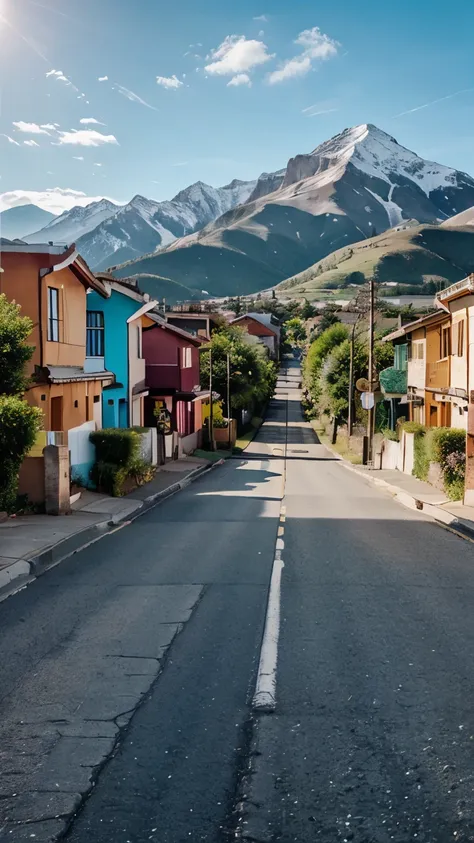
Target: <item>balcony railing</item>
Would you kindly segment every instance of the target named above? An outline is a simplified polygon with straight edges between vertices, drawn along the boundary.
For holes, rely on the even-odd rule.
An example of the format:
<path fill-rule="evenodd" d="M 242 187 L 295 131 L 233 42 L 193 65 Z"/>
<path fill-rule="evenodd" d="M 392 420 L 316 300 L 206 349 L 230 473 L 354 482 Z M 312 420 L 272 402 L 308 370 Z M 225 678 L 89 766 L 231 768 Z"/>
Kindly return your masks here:
<path fill-rule="evenodd" d="M 426 380 L 426 386 L 433 388 L 447 388 L 450 384 L 450 361 L 448 357 L 444 359 L 427 363 Z"/>

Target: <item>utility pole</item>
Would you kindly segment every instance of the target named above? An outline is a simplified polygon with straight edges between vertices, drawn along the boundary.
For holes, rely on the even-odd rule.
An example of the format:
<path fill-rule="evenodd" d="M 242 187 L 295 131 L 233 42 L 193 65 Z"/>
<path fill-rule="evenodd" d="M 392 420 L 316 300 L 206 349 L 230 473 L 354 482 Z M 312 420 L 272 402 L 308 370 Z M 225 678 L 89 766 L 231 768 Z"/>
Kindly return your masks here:
<path fill-rule="evenodd" d="M 350 347 L 350 359 L 349 380 L 348 403 L 348 437 L 352 437 L 353 425 L 353 394 L 354 386 L 353 382 L 354 376 L 353 369 L 354 371 L 354 357 L 355 331 L 357 322 L 355 322 L 352 329 Z"/>
<path fill-rule="evenodd" d="M 210 450 L 213 451 L 215 450 L 214 434 L 213 425 L 213 382 L 212 359 L 212 350 L 210 347 L 209 352 L 209 364 L 210 368 L 209 379 L 210 404 L 209 421 Z"/>
<path fill-rule="evenodd" d="M 227 357 L 227 408 L 228 430 L 228 443 L 229 451 L 231 448 L 231 440 L 232 436 L 231 423 L 231 411 L 230 388 L 230 355 L 228 352 Z"/>
<path fill-rule="evenodd" d="M 368 369 L 369 393 L 373 395 L 374 379 L 374 291 L 374 281 L 371 277 L 370 284 L 369 331 L 369 358 Z M 367 433 L 368 441 L 368 461 L 373 461 L 373 441 L 375 410 L 375 401 L 374 405 L 368 409 Z"/>

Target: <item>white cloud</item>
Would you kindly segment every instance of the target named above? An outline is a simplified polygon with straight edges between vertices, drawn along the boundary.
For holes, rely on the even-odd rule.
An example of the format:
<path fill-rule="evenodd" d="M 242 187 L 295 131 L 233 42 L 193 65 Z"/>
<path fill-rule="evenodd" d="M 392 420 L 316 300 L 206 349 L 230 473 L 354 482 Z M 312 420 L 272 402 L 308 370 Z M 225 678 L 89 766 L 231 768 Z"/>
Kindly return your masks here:
<path fill-rule="evenodd" d="M 148 108 L 156 111 L 157 109 L 153 106 L 148 103 L 139 96 L 132 91 L 116 83 L 114 85 L 114 90 L 116 90 L 122 95 L 131 101 L 136 102 Z"/>
<path fill-rule="evenodd" d="M 73 88 L 77 93 L 80 90 L 73 84 L 69 78 L 65 76 L 61 70 L 52 69 L 45 74 L 47 78 L 54 78 L 58 81 L 64 82 L 68 86 Z"/>
<path fill-rule="evenodd" d="M 23 141 L 23 144 L 28 146 L 31 147 L 39 147 L 39 144 L 34 140 L 27 140 Z"/>
<path fill-rule="evenodd" d="M 59 124 L 54 124 L 49 123 L 45 124 L 41 124 L 41 129 L 52 131 L 56 131 L 59 126 Z"/>
<path fill-rule="evenodd" d="M 0 194 L 0 211 L 10 208 L 30 203 L 56 214 L 60 214 L 64 211 L 69 210 L 73 207 L 79 205 L 83 207 L 91 203 L 104 198 L 103 196 L 87 196 L 84 192 L 75 190 L 70 188 L 63 188 L 55 187 L 41 191 L 15 190 Z M 109 200 L 120 204 L 114 199 Z"/>
<path fill-rule="evenodd" d="M 84 125 L 87 125 L 92 124 L 104 126 L 105 124 L 99 121 L 94 118 L 81 118 L 79 122 Z"/>
<path fill-rule="evenodd" d="M 13 122 L 13 126 L 19 131 L 23 133 L 32 134 L 40 134 L 49 135 L 49 132 L 43 127 L 39 125 L 34 123 L 30 123 L 22 121 Z"/>
<path fill-rule="evenodd" d="M 72 130 L 69 132 L 60 132 L 59 143 L 61 145 L 76 145 L 90 147 L 97 147 L 102 145 L 111 144 L 118 145 L 118 141 L 114 135 L 105 135 L 95 130 L 87 129 L 82 130 Z"/>
<path fill-rule="evenodd" d="M 332 58 L 337 54 L 339 43 L 320 31 L 318 26 L 300 33 L 294 43 L 303 48 L 302 53 L 284 62 L 281 67 L 268 75 L 267 80 L 270 84 L 276 84 L 288 79 L 306 75 L 311 70 L 314 61 L 323 61 Z"/>
<path fill-rule="evenodd" d="M 274 57 L 267 52 L 267 47 L 263 42 L 252 39 L 248 40 L 243 36 L 232 35 L 227 37 L 219 47 L 211 53 L 212 62 L 204 67 L 208 73 L 214 75 L 233 75 L 248 71 Z"/>
<path fill-rule="evenodd" d="M 242 73 L 235 76 L 227 83 L 227 87 L 232 86 L 238 87 L 239 86 L 246 85 L 251 88 L 252 82 L 248 74 Z"/>
<path fill-rule="evenodd" d="M 73 156 L 74 160 L 77 160 L 82 162 L 83 160 L 84 162 L 84 157 L 82 156 Z"/>
<path fill-rule="evenodd" d="M 96 161 L 93 165 L 93 166 L 101 168 L 99 167 L 102 167 L 102 163 L 98 163 Z"/>
<path fill-rule="evenodd" d="M 177 89 L 183 86 L 183 82 L 178 79 L 176 75 L 169 77 L 157 76 L 156 79 L 157 84 L 163 87 L 168 90 Z"/>
<path fill-rule="evenodd" d="M 304 109 L 301 113 L 305 113 L 307 117 L 314 117 L 336 112 L 340 109 L 336 108 L 327 108 L 319 110 L 308 109 Z"/>
<path fill-rule="evenodd" d="M 106 74 L 106 76 L 100 77 L 98 77 L 98 81 L 100 82 L 104 82 L 108 81 L 108 77 L 109 78 Z"/>
<path fill-rule="evenodd" d="M 178 162 L 171 165 L 175 167 L 180 167 L 187 166 L 188 164 L 187 160 L 182 162 Z"/>
<path fill-rule="evenodd" d="M 278 70 L 274 71 L 269 75 L 268 80 L 270 84 L 275 84 L 287 79 L 305 75 L 310 71 L 312 66 L 311 59 L 306 56 L 299 56 L 288 61 Z"/>
<path fill-rule="evenodd" d="M 20 143 L 8 135 L 6 134 L 1 135 L 7 139 L 9 143 L 19 146 L 20 146 Z"/>
<path fill-rule="evenodd" d="M 313 59 L 320 59 L 324 60 L 336 56 L 339 45 L 339 43 L 320 31 L 319 27 L 313 27 L 312 29 L 303 31 L 294 42 L 304 48 L 304 54 Z"/>
<path fill-rule="evenodd" d="M 253 18 L 255 21 L 268 22 L 269 19 L 267 15 L 263 14 L 262 15 L 256 16 Z"/>
<path fill-rule="evenodd" d="M 263 37 L 265 35 L 265 31 L 264 30 L 260 30 L 258 34 L 259 37 Z"/>

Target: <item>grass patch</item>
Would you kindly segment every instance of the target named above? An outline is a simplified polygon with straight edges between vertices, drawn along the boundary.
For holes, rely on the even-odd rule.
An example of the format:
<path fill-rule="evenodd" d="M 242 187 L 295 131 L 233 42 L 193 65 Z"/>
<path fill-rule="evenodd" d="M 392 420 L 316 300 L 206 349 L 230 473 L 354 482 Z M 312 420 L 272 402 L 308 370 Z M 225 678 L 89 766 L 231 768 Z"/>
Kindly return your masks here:
<path fill-rule="evenodd" d="M 335 451 L 344 459 L 355 465 L 362 465 L 362 455 L 357 454 L 348 447 L 347 440 L 339 440 L 336 444 L 332 444 L 330 438 L 320 424 L 318 420 L 311 420 L 311 425 L 318 436 L 322 444 Z"/>
<path fill-rule="evenodd" d="M 217 450 L 213 452 L 201 449 L 196 449 L 193 453 L 193 457 L 205 459 L 211 462 L 216 462 L 222 459 L 228 459 L 231 453 L 227 450 Z"/>
<path fill-rule="evenodd" d="M 237 438 L 234 448 L 234 453 L 241 453 L 252 442 L 261 426 L 263 422 L 263 419 L 259 417 L 254 417 L 251 422 L 251 427 Z"/>

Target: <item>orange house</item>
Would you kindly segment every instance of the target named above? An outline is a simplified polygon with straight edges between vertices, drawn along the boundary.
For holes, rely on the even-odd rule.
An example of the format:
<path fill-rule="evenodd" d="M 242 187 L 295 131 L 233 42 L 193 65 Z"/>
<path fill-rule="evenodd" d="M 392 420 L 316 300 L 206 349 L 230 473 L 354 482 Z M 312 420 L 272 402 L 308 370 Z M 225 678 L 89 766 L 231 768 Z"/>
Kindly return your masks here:
<path fill-rule="evenodd" d="M 109 372 L 86 373 L 84 369 L 86 350 L 86 291 L 92 288 L 105 297 L 107 292 L 102 282 L 98 281 L 73 246 L 69 248 L 43 244 L 33 245 L 2 245 L 2 270 L 0 277 L 0 292 L 21 306 L 22 315 L 29 316 L 33 323 L 31 343 L 36 347 L 28 368 L 33 382 L 25 397 L 31 405 L 40 407 L 43 413 L 43 426 L 46 431 L 67 431 L 94 419 L 101 427 L 102 386 L 113 382 L 114 376 Z"/>

